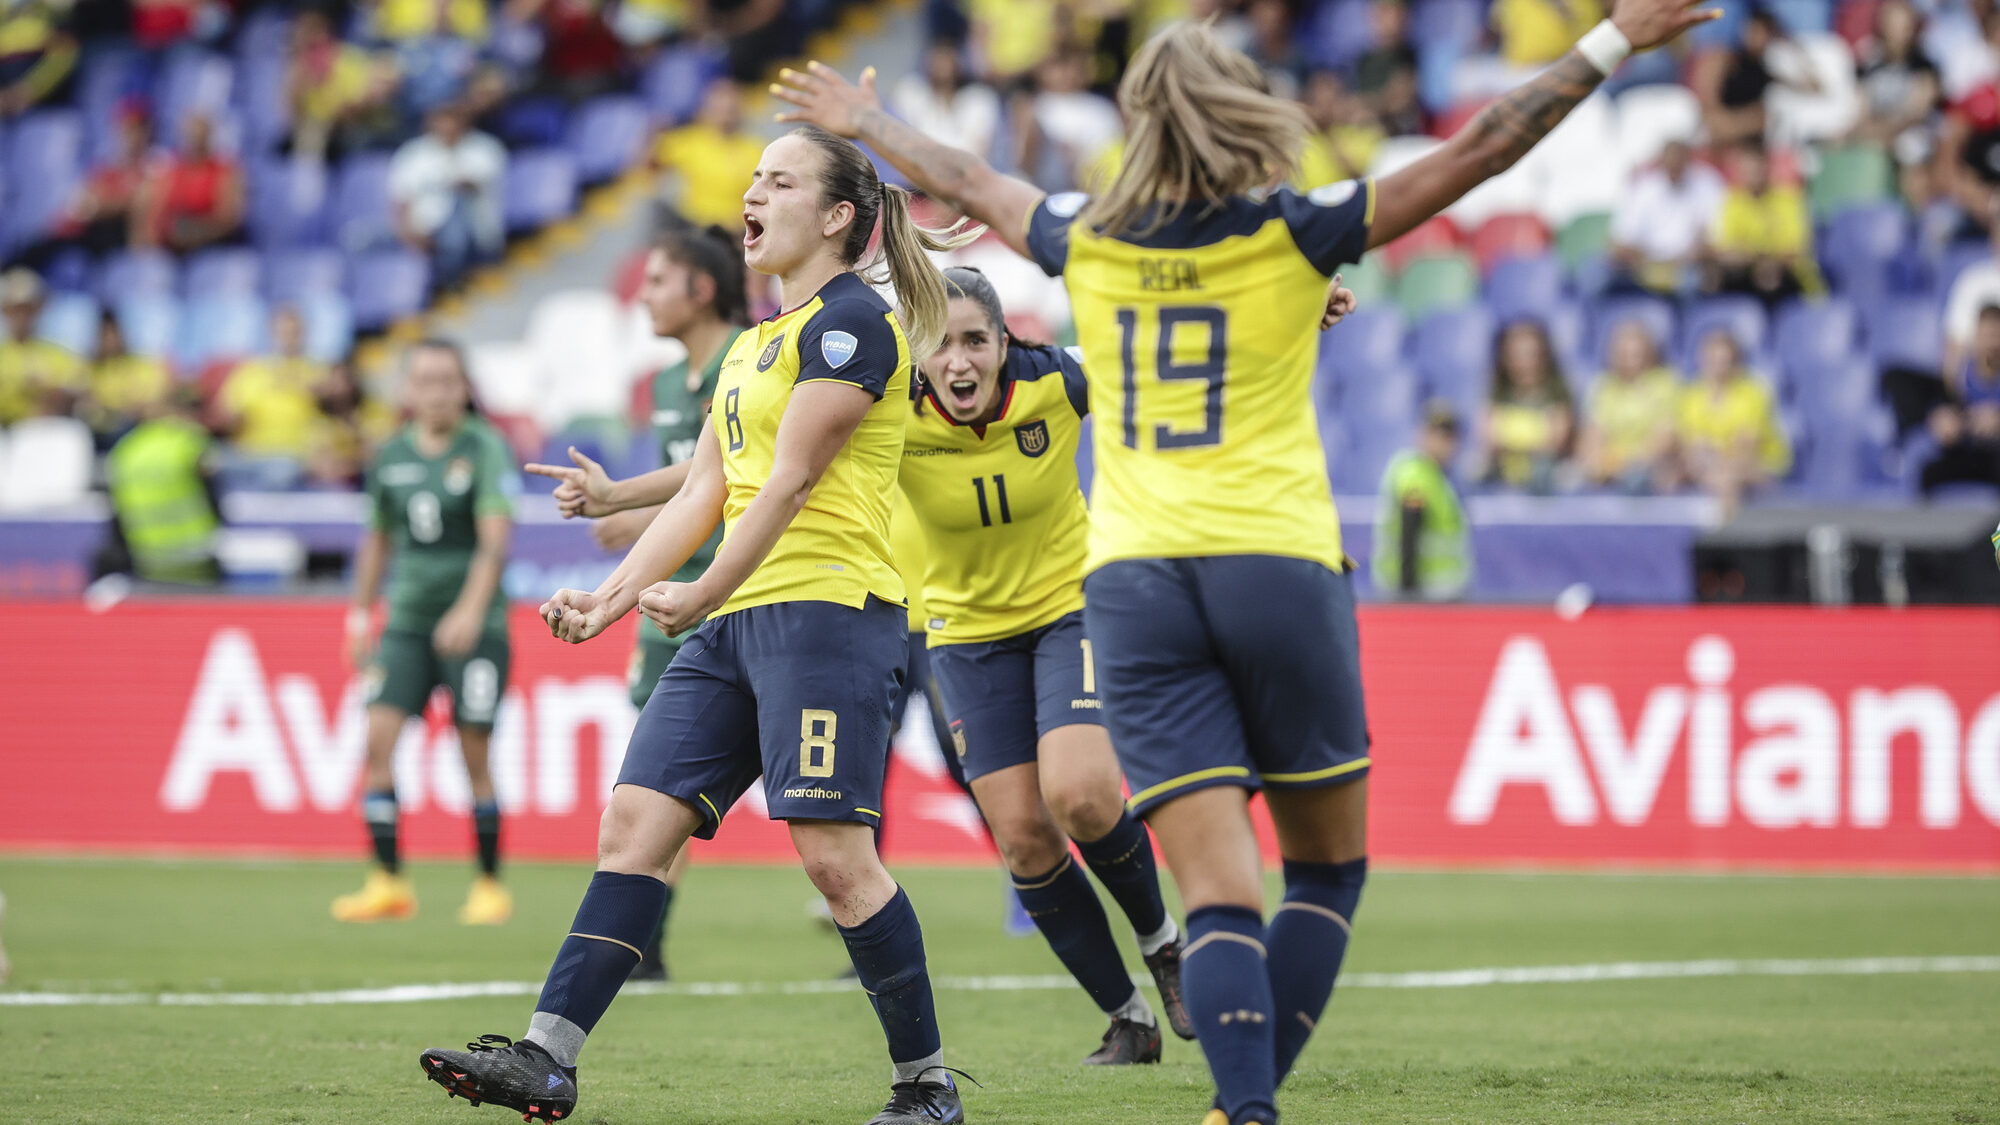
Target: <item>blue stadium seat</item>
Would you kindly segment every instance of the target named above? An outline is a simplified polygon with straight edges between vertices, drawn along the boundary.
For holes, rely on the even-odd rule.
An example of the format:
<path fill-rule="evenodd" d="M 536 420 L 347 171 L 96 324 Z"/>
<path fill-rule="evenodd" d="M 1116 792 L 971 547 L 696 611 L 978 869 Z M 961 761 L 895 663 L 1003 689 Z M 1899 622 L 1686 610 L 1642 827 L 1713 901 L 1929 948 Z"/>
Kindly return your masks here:
<path fill-rule="evenodd" d="M 100 307 L 96 299 L 86 294 L 73 292 L 56 292 L 49 296 L 39 316 L 36 330 L 37 334 L 80 356 L 92 356 L 96 349 L 100 318 Z"/>
<path fill-rule="evenodd" d="M 1773 343 L 1778 363 L 1796 376 L 1826 367 L 1853 354 L 1858 321 L 1854 306 L 1844 298 L 1835 297 L 1819 302 L 1792 301 L 1781 308 L 1776 321 Z"/>
<path fill-rule="evenodd" d="M 584 184 L 599 184 L 620 175 L 642 158 L 650 131 L 645 104 L 637 97 L 607 96 L 589 101 L 572 117 L 563 143 L 575 159 L 578 175 Z"/>
<path fill-rule="evenodd" d="M 1412 333 L 1412 357 L 1415 373 L 1424 394 L 1445 397 L 1462 406 L 1483 396 L 1491 375 L 1493 342 L 1497 325 L 1494 316 L 1482 306 L 1436 312 L 1416 325 Z"/>
<path fill-rule="evenodd" d="M 164 64 L 158 69 L 153 91 L 154 118 L 161 140 L 178 144 L 181 128 L 190 116 L 197 113 L 216 114 L 228 105 L 234 81 L 234 63 L 227 57 L 214 52 L 184 45 L 168 50 Z"/>
<path fill-rule="evenodd" d="M 74 110 L 53 109 L 36 111 L 20 119 L 7 131 L 5 171 L 0 173 L 0 181 L 12 185 L 5 211 L 6 233 L 16 245 L 44 236 L 71 196 L 85 169 L 82 117 Z"/>
<path fill-rule="evenodd" d="M 1691 368 L 1700 340 L 1718 328 L 1727 331 L 1746 355 L 1753 358 L 1765 350 L 1768 327 L 1767 315 L 1761 302 L 1749 296 L 1729 295 L 1708 298 L 1694 305 L 1685 319 L 1678 352 Z"/>
<path fill-rule="evenodd" d="M 291 109 L 287 86 L 289 65 L 286 51 L 282 48 L 275 53 L 246 56 L 238 72 L 237 87 L 240 93 L 238 104 L 242 118 L 244 151 L 259 153 L 274 151 L 291 130 Z"/>
<path fill-rule="evenodd" d="M 1933 278 L 1935 294 L 1941 299 L 1947 296 L 1952 285 L 1963 270 L 1973 265 L 1991 261 L 1995 258 L 1994 252 L 1985 240 L 1956 242 L 1947 248 Z"/>
<path fill-rule="evenodd" d="M 1321 336 L 1320 349 L 1323 370 L 1329 368 L 1338 376 L 1349 372 L 1381 370 L 1400 362 L 1404 335 L 1404 323 L 1401 315 L 1391 304 L 1359 308 L 1334 329 Z"/>
<path fill-rule="evenodd" d="M 249 248 L 231 247 L 207 250 L 195 254 L 188 260 L 183 277 L 184 294 L 191 300 L 216 294 L 250 295 L 258 292 L 262 278 L 264 260 L 258 252 Z"/>
<path fill-rule="evenodd" d="M 180 302 L 169 292 L 140 292 L 124 296 L 115 302 L 116 313 L 129 351 L 135 354 L 162 357 L 170 355 L 180 317 Z"/>
<path fill-rule="evenodd" d="M 332 193 L 331 225 L 336 243 L 351 252 L 385 246 L 395 240 L 388 183 L 390 156 L 378 153 L 365 153 L 349 157 L 340 167 Z"/>
<path fill-rule="evenodd" d="M 1487 277 L 1484 285 L 1485 301 L 1497 319 L 1503 323 L 1525 317 L 1541 318 L 1562 299 L 1563 271 L 1560 259 L 1554 253 L 1536 256 L 1506 258 L 1497 263 Z"/>
<path fill-rule="evenodd" d="M 1943 346 L 1940 307 L 1936 302 L 1920 298 L 1891 299 L 1866 310 L 1870 354 L 1882 365 L 1936 373 L 1941 367 Z"/>
<path fill-rule="evenodd" d="M 114 48 L 94 43 L 79 64 L 76 99 L 85 120 L 95 127 L 111 128 L 116 107 L 125 99 L 144 95 L 138 51 L 128 48 Z"/>
<path fill-rule="evenodd" d="M 641 81 L 641 96 L 656 123 L 667 126 L 677 125 L 691 118 L 699 106 L 703 92 L 710 81 L 725 71 L 725 61 L 711 50 L 697 45 L 684 44 L 665 50 L 645 72 Z"/>
<path fill-rule="evenodd" d="M 1350 434 L 1358 436 L 1369 430 L 1385 428 L 1393 432 L 1398 441 L 1406 441 L 1420 401 L 1422 385 L 1417 373 L 1405 365 L 1368 373 L 1366 377 L 1348 380 L 1340 389 L 1337 411 L 1340 421 Z"/>
<path fill-rule="evenodd" d="M 1477 45 L 1486 32 L 1485 4 L 1480 0 L 1416 0 L 1410 11 L 1408 26 L 1408 42 L 1420 52 L 1432 47 L 1443 47 L 1460 53 Z"/>
<path fill-rule="evenodd" d="M 348 282 L 348 293 L 355 327 L 363 332 L 382 329 L 392 322 L 421 310 L 428 295 L 430 268 L 426 257 L 406 249 L 387 249 L 358 254 L 351 260 Z"/>
<path fill-rule="evenodd" d="M 1374 37 L 1369 15 L 1371 0 L 1331 0 L 1319 4 L 1300 29 L 1299 38 L 1303 50 L 1310 62 L 1317 66 L 1343 68 L 1351 64 L 1372 46 Z"/>
<path fill-rule="evenodd" d="M 304 348 L 307 355 L 317 360 L 332 362 L 346 357 L 354 347 L 355 319 L 347 298 L 336 290 L 303 293 L 297 298 L 296 304 L 304 322 Z"/>
<path fill-rule="evenodd" d="M 559 143 L 563 137 L 569 114 L 566 104 L 558 98 L 543 96 L 530 96 L 509 102 L 498 110 L 496 134 L 510 149 L 546 146 Z"/>
<path fill-rule="evenodd" d="M 1794 373 L 1796 400 L 1800 414 L 1814 421 L 1833 416 L 1859 418 L 1872 413 L 1879 403 L 1878 394 L 1879 379 L 1875 364 L 1865 356 L 1843 355 L 1815 367 Z"/>
<path fill-rule="evenodd" d="M 1795 465 L 1792 480 L 1797 491 L 1814 498 L 1837 499 L 1853 497 L 1869 487 L 1886 483 L 1885 462 L 1888 433 L 1892 426 L 1883 407 L 1860 408 L 1850 413 L 1825 413 L 1798 420 L 1805 424 L 1795 431 Z"/>
<path fill-rule="evenodd" d="M 536 230 L 571 214 L 575 208 L 577 193 L 577 172 L 574 157 L 562 149 L 544 148 L 515 153 L 508 166 L 503 192 L 503 205 L 508 233 L 513 234 Z"/>
<path fill-rule="evenodd" d="M 342 294 L 347 261 L 339 251 L 323 247 L 298 247 L 267 253 L 264 273 L 265 293 L 273 303 L 297 303 L 308 295 Z"/>
<path fill-rule="evenodd" d="M 109 256 L 100 271 L 96 287 L 98 297 L 108 303 L 116 304 L 130 296 L 171 294 L 176 290 L 177 268 L 171 256 L 160 250 L 132 250 L 117 252 Z"/>
<path fill-rule="evenodd" d="M 1887 269 L 1909 240 L 1909 221 L 1900 204 L 1884 202 L 1851 207 L 1835 214 L 1828 223 L 1825 236 L 1819 243 L 1821 262 L 1836 289 L 1860 299 L 1872 299 L 1885 293 L 1888 287 Z"/>
<path fill-rule="evenodd" d="M 197 370 L 217 360 L 249 357 L 266 350 L 266 330 L 270 316 L 265 303 L 253 290 L 248 292 L 216 293 L 190 292 L 174 343 L 173 360 L 176 366 L 190 370 Z"/>
<path fill-rule="evenodd" d="M 1675 332 L 1676 315 L 1672 306 L 1662 298 L 1643 296 L 1603 298 L 1591 308 L 1589 315 L 1589 332 L 1584 358 L 1594 367 L 1601 369 L 1608 364 L 1608 347 L 1613 331 L 1627 320 L 1638 320 L 1656 341 L 1663 355 L 1670 355 L 1677 340 Z"/>
<path fill-rule="evenodd" d="M 329 196 L 328 173 L 320 164 L 282 160 L 265 160 L 252 163 L 248 168 L 247 224 L 254 242 L 266 249 L 326 243 L 329 237 L 327 219 Z"/>

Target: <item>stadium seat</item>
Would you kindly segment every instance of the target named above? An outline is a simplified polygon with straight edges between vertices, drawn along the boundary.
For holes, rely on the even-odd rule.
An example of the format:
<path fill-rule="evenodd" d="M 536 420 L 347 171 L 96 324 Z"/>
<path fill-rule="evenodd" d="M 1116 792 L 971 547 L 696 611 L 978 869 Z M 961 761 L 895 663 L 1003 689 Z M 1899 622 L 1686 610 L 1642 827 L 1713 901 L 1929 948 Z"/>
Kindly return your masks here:
<path fill-rule="evenodd" d="M 87 162 L 83 149 L 83 127 L 80 115 L 72 109 L 39 110 L 19 119 L 6 134 L 5 170 L 0 170 L 0 181 L 13 185 L 5 211 L 5 234 L 18 245 L 44 236 L 71 196 Z"/>
<path fill-rule="evenodd" d="M 1470 257 L 1461 253 L 1421 257 L 1410 262 L 1397 280 L 1396 301 L 1406 315 L 1414 320 L 1435 309 L 1458 307 L 1475 301 L 1478 295 L 1479 277 L 1477 268 Z"/>
<path fill-rule="evenodd" d="M 692 117 L 698 107 L 707 84 L 726 70 L 724 60 L 711 50 L 696 44 L 683 44 L 664 51 L 646 70 L 641 81 L 641 95 L 655 123 L 667 127 L 683 123 Z"/>
<path fill-rule="evenodd" d="M 1608 365 L 1608 352 L 1611 335 L 1617 326 L 1628 320 L 1637 319 L 1657 343 L 1663 355 L 1670 355 L 1677 338 L 1674 331 L 1676 319 L 1673 307 L 1662 298 L 1639 296 L 1610 298 L 1599 301 L 1590 311 L 1585 360 L 1600 369 Z"/>
<path fill-rule="evenodd" d="M 307 161 L 265 160 L 249 164 L 247 191 L 247 225 L 254 242 L 267 249 L 324 243 L 328 238 L 327 215 L 330 198 L 328 172 L 323 165 Z"/>
<path fill-rule="evenodd" d="M 1805 424 L 1797 434 L 1793 480 L 1796 490 L 1810 497 L 1826 499 L 1849 497 L 1861 491 L 1864 485 L 1880 482 L 1886 477 L 1882 467 L 1890 424 L 1883 410 L 1858 402 L 1851 413 L 1828 412 L 1794 420 Z"/>
<path fill-rule="evenodd" d="M 176 291 L 177 268 L 171 255 L 159 250 L 132 250 L 116 252 L 108 257 L 99 273 L 96 289 L 98 296 L 107 303 L 116 303 L 130 296 L 146 294 L 171 294 Z"/>
<path fill-rule="evenodd" d="M 1858 318 L 1853 305 L 1840 297 L 1817 302 L 1793 301 L 1780 309 L 1773 336 L 1773 344 L 1779 366 L 1794 386 L 1811 386 L 1815 373 L 1852 356 L 1857 335 Z"/>
<path fill-rule="evenodd" d="M 76 355 L 88 358 L 95 354 L 100 321 L 100 306 L 96 299 L 84 293 L 58 292 L 49 296 L 40 314 L 36 330 L 38 335 L 55 343 Z"/>
<path fill-rule="evenodd" d="M 1864 311 L 1868 332 L 1870 353 L 1882 366 L 1902 368 L 1922 372 L 1937 372 L 1941 369 L 1943 345 L 1940 308 L 1935 302 L 1920 299 L 1892 299 Z"/>
<path fill-rule="evenodd" d="M 511 101 L 497 112 L 496 135 L 511 149 L 551 146 L 561 142 L 568 124 L 568 108 L 561 99 L 543 96 L 530 96 Z"/>
<path fill-rule="evenodd" d="M 373 251 L 357 255 L 350 262 L 348 294 L 356 328 L 364 332 L 380 330 L 395 320 L 420 311 L 428 295 L 430 276 L 429 262 L 423 255 L 403 249 Z"/>
<path fill-rule="evenodd" d="M 516 234 L 540 229 L 574 212 L 577 193 L 577 172 L 574 158 L 564 149 L 540 148 L 515 153 L 509 163 L 503 188 L 503 206 L 508 233 Z"/>
<path fill-rule="evenodd" d="M 1400 363 L 1404 333 L 1404 319 L 1392 305 L 1362 305 L 1337 327 L 1321 336 L 1320 350 L 1323 357 L 1335 357 L 1338 371 L 1379 371 Z"/>
<path fill-rule="evenodd" d="M 296 303 L 309 294 L 338 294 L 342 292 L 346 269 L 346 259 L 339 251 L 322 247 L 297 247 L 267 253 L 264 277 L 266 296 L 275 304 Z"/>
<path fill-rule="evenodd" d="M 1393 284 L 1385 267 L 1383 255 L 1377 251 L 1365 254 L 1360 262 L 1343 267 L 1340 272 L 1345 286 L 1355 293 L 1358 302 L 1364 307 L 1392 300 Z"/>
<path fill-rule="evenodd" d="M 1299 30 L 1300 47 L 1313 65 L 1336 69 L 1347 67 L 1368 50 L 1375 41 L 1369 17 L 1370 0 L 1329 0 L 1313 7 Z"/>
<path fill-rule="evenodd" d="M 1795 400 L 1801 414 L 1815 423 L 1824 418 L 1861 418 L 1871 413 L 1879 404 L 1879 379 L 1875 365 L 1865 356 L 1842 355 L 1798 373 L 1799 380 L 1795 387 Z"/>
<path fill-rule="evenodd" d="M 263 258 L 254 250 L 238 246 L 200 251 L 188 260 L 182 279 L 184 293 L 190 300 L 217 294 L 251 295 L 259 292 L 263 268 Z"/>
<path fill-rule="evenodd" d="M 287 86 L 289 74 L 288 51 L 282 48 L 271 54 L 245 56 L 238 71 L 239 104 L 242 114 L 243 150 L 247 152 L 271 152 L 277 150 L 291 130 L 291 109 Z"/>
<path fill-rule="evenodd" d="M 1996 256 L 1989 243 L 1984 240 L 1962 240 L 1948 246 L 1934 273 L 1935 293 L 1940 300 L 1945 299 L 1960 274 L 1969 267 L 1994 261 Z"/>
<path fill-rule="evenodd" d="M 304 323 L 304 351 L 312 358 L 326 363 L 346 358 L 353 349 L 355 329 L 353 313 L 346 297 L 337 291 L 317 291 L 300 295 L 293 303 L 298 309 Z"/>
<path fill-rule="evenodd" d="M 227 56 L 188 46 L 181 46 L 168 51 L 163 65 L 158 70 L 153 93 L 153 106 L 159 134 L 164 141 L 179 142 L 181 129 L 189 117 L 198 113 L 214 117 L 229 107 L 235 67 Z"/>
<path fill-rule="evenodd" d="M 1541 322 L 1548 335 L 1557 360 L 1572 388 L 1580 390 L 1596 378 L 1598 368 L 1587 361 L 1584 346 L 1586 335 L 1586 318 L 1580 304 L 1562 299 L 1526 317 Z"/>
<path fill-rule="evenodd" d="M 253 293 L 211 293 L 191 292 L 183 310 L 172 357 L 175 366 L 184 369 L 198 368 L 219 360 L 243 358 L 264 351 L 269 313 L 262 298 Z"/>
<path fill-rule="evenodd" d="M 169 293 L 135 293 L 116 301 L 114 307 L 129 350 L 133 353 L 164 358 L 170 356 L 180 316 L 180 302 Z"/>
<path fill-rule="evenodd" d="M 6 446 L 7 466 L 0 473 L 0 511 L 59 510 L 77 506 L 89 491 L 94 460 L 93 438 L 88 426 L 80 420 L 66 417 L 37 417 L 15 423 Z"/>
<path fill-rule="evenodd" d="M 1462 245 L 1462 238 L 1456 225 L 1449 219 L 1440 216 L 1427 220 L 1377 251 L 1386 266 L 1393 272 L 1401 272 L 1412 259 L 1429 255 L 1445 255 L 1457 253 Z"/>
<path fill-rule="evenodd" d="M 1551 254 L 1536 253 L 1528 256 L 1510 257 L 1499 260 L 1488 270 L 1484 287 L 1486 304 L 1501 322 L 1541 314 L 1562 299 L 1563 273 L 1561 262 Z"/>
<path fill-rule="evenodd" d="M 78 67 L 76 101 L 86 125 L 114 136 L 116 130 L 112 127 L 120 101 L 145 94 L 141 87 L 140 54 L 132 48 L 96 44 L 85 54 Z M 92 153 L 105 154 L 107 149 L 93 145 Z"/>
<path fill-rule="evenodd" d="M 332 192 L 331 224 L 334 238 L 343 249 L 355 252 L 389 244 L 395 240 L 389 186 L 390 156 L 379 153 L 364 153 L 348 157 L 341 165 Z"/>
<path fill-rule="evenodd" d="M 1605 257 L 1610 251 L 1610 215 L 1606 213 L 1590 213 L 1574 217 L 1558 231 L 1555 244 L 1557 253 L 1567 271 L 1575 273 L 1585 262 Z"/>
<path fill-rule="evenodd" d="M 1480 0 L 1416 0 L 1410 11 L 1408 26 L 1408 42 L 1420 51 L 1432 47 L 1443 47 L 1463 51 L 1478 44 L 1485 32 L 1486 21 L 1485 6 Z"/>
<path fill-rule="evenodd" d="M 645 104 L 635 97 L 611 96 L 588 101 L 572 118 L 563 142 L 575 159 L 578 177 L 585 183 L 593 185 L 613 179 L 644 159 L 649 130 Z"/>
<path fill-rule="evenodd" d="M 1629 168 L 1644 165 L 1656 159 L 1668 139 L 1695 137 L 1701 126 L 1700 106 L 1695 94 L 1684 86 L 1655 86 L 1633 87 L 1616 98 L 1617 122 L 1617 155 Z"/>
<path fill-rule="evenodd" d="M 1850 207 L 1883 202 L 1891 197 L 1893 190 L 1892 172 L 1887 155 L 1878 147 L 1871 144 L 1856 143 L 1821 150 L 1819 166 L 1808 181 L 1808 193 L 1814 215 L 1823 218 L 1834 215 Z"/>
<path fill-rule="evenodd" d="M 1835 288 L 1863 300 L 1884 296 L 1888 287 L 1887 268 L 1908 243 L 1909 219 L 1900 205 L 1889 201 L 1848 206 L 1834 213 L 1818 246 L 1821 264 Z"/>
<path fill-rule="evenodd" d="M 1718 328 L 1727 331 L 1747 357 L 1753 360 L 1765 350 L 1768 321 L 1763 305 L 1756 298 L 1730 295 L 1706 298 L 1693 306 L 1684 319 L 1678 351 L 1687 367 L 1692 368 L 1697 348 L 1704 337 Z"/>
<path fill-rule="evenodd" d="M 1497 324 L 1493 315 L 1483 306 L 1439 311 L 1416 323 L 1411 335 L 1411 355 L 1415 376 L 1426 394 L 1446 397 L 1462 404 L 1468 395 L 1481 394 L 1490 378 L 1493 342 Z"/>

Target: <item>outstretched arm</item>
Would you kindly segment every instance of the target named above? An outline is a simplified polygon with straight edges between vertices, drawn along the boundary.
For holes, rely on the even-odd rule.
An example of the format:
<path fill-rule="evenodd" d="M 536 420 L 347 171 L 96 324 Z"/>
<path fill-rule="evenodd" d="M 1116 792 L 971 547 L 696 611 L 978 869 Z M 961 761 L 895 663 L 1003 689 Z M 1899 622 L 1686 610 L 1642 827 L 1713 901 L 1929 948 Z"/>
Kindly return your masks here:
<path fill-rule="evenodd" d="M 1372 249 L 1392 241 L 1445 209 L 1476 186 L 1507 171 L 1604 81 L 1615 64 L 1602 68 L 1592 58 L 1605 58 L 1601 25 L 1545 71 L 1492 103 L 1443 145 L 1408 166 L 1378 181 L 1376 209 L 1368 246 Z M 1719 11 L 1697 8 L 1708 0 L 1618 0 L 1607 22 L 1625 42 L 1613 52 L 1620 58 L 1626 50 L 1645 50 L 1667 42 L 1692 27 L 1717 17 Z"/>
<path fill-rule="evenodd" d="M 812 123 L 834 134 L 866 143 L 925 193 L 999 234 L 1012 250 L 1029 257 L 1025 234 L 1028 217 L 1046 193 L 1029 183 L 1000 173 L 975 154 L 936 141 L 888 114 L 881 106 L 872 66 L 862 73 L 857 87 L 830 67 L 816 61 L 809 64 L 806 73 L 785 68 L 770 92 L 798 108 L 778 115 L 777 121 Z"/>

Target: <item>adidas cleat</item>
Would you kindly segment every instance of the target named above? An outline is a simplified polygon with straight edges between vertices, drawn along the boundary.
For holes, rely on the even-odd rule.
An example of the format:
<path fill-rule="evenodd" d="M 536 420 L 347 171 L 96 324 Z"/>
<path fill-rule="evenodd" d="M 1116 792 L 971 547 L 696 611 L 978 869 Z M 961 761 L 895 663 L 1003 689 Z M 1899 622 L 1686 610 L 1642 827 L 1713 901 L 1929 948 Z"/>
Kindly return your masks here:
<path fill-rule="evenodd" d="M 1104 1035 L 1101 1046 L 1083 1061 L 1084 1065 L 1109 1066 L 1158 1063 L 1162 1056 L 1162 1036 L 1157 1026 L 1144 1024 L 1128 1019 L 1114 1018 Z"/>
<path fill-rule="evenodd" d="M 1159 992 L 1165 1016 L 1174 1033 L 1183 1040 L 1196 1039 L 1195 1027 L 1186 1007 L 1181 982 L 1181 960 L 1183 941 L 1178 938 L 1143 959 L 1153 977 Z"/>
<path fill-rule="evenodd" d="M 942 1083 L 920 1079 L 892 1084 L 892 1096 L 883 1111 L 869 1120 L 866 1125 L 954 1125 L 966 1119 L 958 1091 L 949 1074 L 944 1074 Z"/>
<path fill-rule="evenodd" d="M 428 1077 L 444 1088 L 451 1097 L 465 1097 L 475 1106 L 488 1102 L 523 1113 L 524 1121 L 561 1121 L 573 1115 L 579 1095 L 573 1068 L 560 1067 L 542 1046 L 528 1041 L 516 1042 L 500 1035 L 483 1035 L 463 1051 L 435 1048 L 422 1051 L 419 1062 Z"/>

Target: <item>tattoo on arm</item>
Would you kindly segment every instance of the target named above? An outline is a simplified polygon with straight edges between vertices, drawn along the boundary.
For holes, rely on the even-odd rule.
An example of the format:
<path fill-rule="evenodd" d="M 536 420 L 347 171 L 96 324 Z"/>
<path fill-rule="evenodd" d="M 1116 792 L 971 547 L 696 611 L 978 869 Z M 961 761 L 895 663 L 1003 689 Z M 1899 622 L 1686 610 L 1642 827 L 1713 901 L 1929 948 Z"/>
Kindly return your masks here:
<path fill-rule="evenodd" d="M 932 197 L 963 213 L 963 192 L 981 162 L 976 155 L 938 142 L 876 107 L 862 112 L 857 121 L 860 137 Z"/>
<path fill-rule="evenodd" d="M 1517 87 L 1481 111 L 1465 130 L 1487 177 L 1496 176 L 1515 164 L 1603 82 L 1606 76 L 1574 48 L 1554 64 L 1529 82 Z"/>

